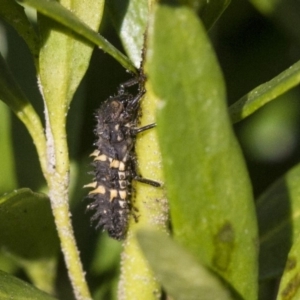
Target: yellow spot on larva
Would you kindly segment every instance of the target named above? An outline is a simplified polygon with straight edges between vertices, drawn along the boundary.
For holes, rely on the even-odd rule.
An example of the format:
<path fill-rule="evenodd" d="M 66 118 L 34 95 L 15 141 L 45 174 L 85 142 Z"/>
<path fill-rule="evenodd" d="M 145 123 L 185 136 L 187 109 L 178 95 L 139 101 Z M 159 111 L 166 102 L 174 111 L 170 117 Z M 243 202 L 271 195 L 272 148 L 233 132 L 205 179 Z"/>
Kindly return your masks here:
<path fill-rule="evenodd" d="M 125 164 L 122 162 L 120 162 L 119 169 L 121 171 L 125 171 Z"/>
<path fill-rule="evenodd" d="M 127 193 L 126 191 L 119 191 L 120 198 L 122 199 L 126 199 Z"/>
<path fill-rule="evenodd" d="M 93 151 L 90 155 L 90 157 L 94 156 L 98 156 L 100 153 L 100 151 L 98 150 Z"/>
<path fill-rule="evenodd" d="M 119 160 L 114 160 L 110 163 L 110 167 L 113 168 L 119 168 L 120 162 Z"/>
<path fill-rule="evenodd" d="M 110 192 L 110 201 L 111 201 L 115 198 L 117 197 L 118 193 L 118 191 L 114 189 L 111 189 Z"/>

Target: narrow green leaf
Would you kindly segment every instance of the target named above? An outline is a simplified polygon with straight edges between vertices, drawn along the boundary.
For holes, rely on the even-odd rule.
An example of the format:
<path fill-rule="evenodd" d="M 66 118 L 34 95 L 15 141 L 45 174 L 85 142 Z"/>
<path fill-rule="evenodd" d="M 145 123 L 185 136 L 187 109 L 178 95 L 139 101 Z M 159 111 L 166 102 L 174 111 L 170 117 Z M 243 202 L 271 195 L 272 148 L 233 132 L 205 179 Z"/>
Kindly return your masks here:
<path fill-rule="evenodd" d="M 163 159 L 163 164 L 170 209 L 174 238 L 179 241 L 195 255 L 200 261 L 209 266 L 234 287 L 238 293 L 246 299 L 257 299 L 257 250 L 255 242 L 257 237 L 256 220 L 250 184 L 244 161 L 232 130 L 227 112 L 223 79 L 216 59 L 203 27 L 193 11 L 185 7 L 159 6 L 150 25 L 146 67 L 149 85 L 157 101 L 157 127 Z"/>
<path fill-rule="evenodd" d="M 244 96 L 235 103 L 229 107 L 229 112 L 233 123 L 239 122 L 244 119 L 269 102 L 275 99 L 290 89 L 296 86 L 300 83 L 300 60 L 288 69 L 284 71 L 277 76 L 271 80 L 259 86 Z"/>
<path fill-rule="evenodd" d="M 53 300 L 57 299 L 45 293 L 31 285 L 19 279 L 4 272 L 0 270 L 0 296 L 1 300 L 9 300 L 13 299 L 20 300 Z"/>
<path fill-rule="evenodd" d="M 145 36 L 144 35 L 148 21 L 148 0 L 140 0 L 122 1 L 114 0 L 112 1 L 108 1 L 107 4 L 110 10 L 112 17 L 112 19 L 118 31 L 124 47 L 129 57 L 134 64 L 136 68 L 139 68 L 141 62 Z"/>
<path fill-rule="evenodd" d="M 39 43 L 38 38 L 31 23 L 28 20 L 23 7 L 18 4 L 14 1 L 8 0 L 0 0 L 0 16 L 16 30 L 26 43 L 35 59 L 39 58 L 38 57 L 39 51 Z"/>
<path fill-rule="evenodd" d="M 32 106 L 29 102 L 21 89 L 15 80 L 6 63 L 4 59 L 0 53 L 0 99 L 10 107 L 17 116 L 24 124 L 29 132 L 34 142 L 37 149 L 40 161 L 44 174 L 44 176 L 47 172 L 46 161 L 46 143 L 45 139 L 44 132 L 41 122 L 37 114 Z"/>
<path fill-rule="evenodd" d="M 94 44 L 99 46 L 103 51 L 107 53 L 113 57 L 122 65 L 127 69 L 133 72 L 137 72 L 136 71 L 130 60 L 119 51 L 103 37 L 93 30 L 87 25 L 81 21 L 77 16 L 64 7 L 59 3 L 55 1 L 39 0 L 21 0 L 18 2 L 22 2 L 30 6 L 35 8 L 40 13 L 52 19 L 65 26 L 70 30 L 74 32 L 88 41 Z M 92 9 L 90 9 L 86 2 L 82 2 L 90 11 L 96 13 L 97 16 L 101 15 L 101 9 L 95 11 Z M 87 18 L 84 22 L 88 22 Z M 90 5 L 93 4 L 91 0 Z M 97 0 L 96 3 L 100 3 Z"/>
<path fill-rule="evenodd" d="M 0 53 L 0 100 L 1 100 L 5 103 L 16 113 L 20 111 L 22 111 L 23 107 L 27 106 L 30 104 L 29 103 L 25 96 L 23 92 L 15 80 L 6 63 L 2 55 Z"/>
<path fill-rule="evenodd" d="M 184 249 L 168 237 L 167 234 L 161 232 L 146 229 L 138 231 L 138 240 L 144 254 L 155 274 L 157 278 L 164 288 L 168 295 L 177 300 L 209 300 L 216 299 L 220 300 L 231 299 L 230 293 L 217 278 L 208 270 L 204 266 L 200 265 L 194 257 Z"/>
<path fill-rule="evenodd" d="M 10 129 L 10 115 L 8 107 L 4 104 L 0 102 L 0 142 L 1 164 L 1 172 L 6 176 L 0 176 L 0 194 L 7 192 L 17 187 L 17 181 L 15 171 L 15 164 L 13 154 L 12 142 Z"/>
<path fill-rule="evenodd" d="M 259 224 L 260 238 L 260 280 L 281 276 L 286 262 L 288 253 L 294 242 L 300 234 L 300 220 L 299 216 L 300 206 L 300 165 L 297 165 L 276 182 L 260 196 L 257 202 L 257 212 Z"/>

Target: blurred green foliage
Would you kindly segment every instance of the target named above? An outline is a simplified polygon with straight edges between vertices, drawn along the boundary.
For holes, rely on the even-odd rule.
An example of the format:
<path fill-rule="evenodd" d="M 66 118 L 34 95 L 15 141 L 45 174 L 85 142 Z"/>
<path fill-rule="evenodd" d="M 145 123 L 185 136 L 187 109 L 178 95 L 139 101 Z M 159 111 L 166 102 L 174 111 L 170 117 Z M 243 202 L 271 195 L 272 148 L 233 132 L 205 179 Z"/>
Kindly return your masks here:
<path fill-rule="evenodd" d="M 263 255 L 260 260 L 260 300 L 271 300 L 276 290 L 276 281 L 283 273 L 289 250 L 293 243 L 293 235 L 297 236 L 297 228 L 292 232 L 291 220 L 299 220 L 295 213 L 300 196 L 297 192 L 298 176 L 297 169 L 289 170 L 299 162 L 300 146 L 299 122 L 300 118 L 300 87 L 296 86 L 233 127 L 242 149 L 249 173 L 255 198 L 258 203 L 257 210 L 260 232 L 265 234 L 260 242 Z M 256 87 L 270 80 L 288 68 L 300 59 L 300 36 L 296 28 L 300 28 L 300 18 L 294 17 L 300 15 L 300 5 L 296 0 L 280 1 L 259 1 L 233 0 L 208 33 L 224 77 L 229 107 Z M 105 233 L 97 232 L 90 227 L 89 216 L 85 213 L 86 205 L 83 200 L 87 192 L 80 188 L 91 179 L 88 155 L 92 152 L 94 137 L 93 130 L 95 123 L 93 113 L 106 98 L 116 93 L 116 87 L 130 77 L 125 69 L 110 56 L 95 48 L 87 71 L 75 94 L 69 113 L 67 127 L 71 164 L 71 209 L 75 234 L 84 267 L 87 272 L 87 280 L 95 299 L 116 299 L 121 245 L 107 238 Z M 31 138 L 22 123 L 0 102 L 0 144 L 1 162 L 0 192 L 4 194 L 25 187 L 37 192 L 47 192 L 35 149 Z M 12 26 L 7 24 L 3 15 L 0 19 L 0 50 L 18 83 L 43 120 L 43 104 L 39 91 L 34 68 L 34 61 L 25 43 Z M 117 0 L 105 8 L 100 31 L 111 44 L 124 53 L 125 49 L 131 53 L 129 56 L 137 66 L 135 50 L 129 43 L 119 21 L 114 20 Z M 0 267 L 27 281 L 34 280 L 24 272 L 27 263 L 20 261 L 4 249 L 0 249 Z M 60 299 L 74 299 L 62 257 L 58 257 L 55 284 L 56 296 Z M 296 291 L 287 290 L 285 286 L 280 286 L 282 296 L 297 295 Z M 278 256 L 270 257 L 277 245 L 281 245 Z M 287 205 L 273 213 L 275 203 Z M 294 257 L 299 243 L 296 239 L 296 244 L 289 261 Z M 282 285 L 288 285 L 292 279 L 285 276 Z M 279 231 L 279 235 L 273 238 L 267 233 Z M 269 188 L 277 179 L 286 174 L 279 182 Z M 277 225 L 279 219 L 284 224 L 283 228 Z M 209 17 L 206 24 L 213 24 Z M 30 20 L 35 25 L 35 18 Z M 156 239 L 161 242 L 161 236 Z"/>

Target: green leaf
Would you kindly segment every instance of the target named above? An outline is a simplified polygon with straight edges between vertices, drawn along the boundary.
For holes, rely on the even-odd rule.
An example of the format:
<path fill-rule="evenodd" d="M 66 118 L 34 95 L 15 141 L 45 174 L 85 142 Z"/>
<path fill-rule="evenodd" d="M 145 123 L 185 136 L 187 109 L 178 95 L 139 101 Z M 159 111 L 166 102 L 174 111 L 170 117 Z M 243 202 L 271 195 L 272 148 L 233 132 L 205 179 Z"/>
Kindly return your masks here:
<path fill-rule="evenodd" d="M 148 8 L 148 4 L 147 0 L 139 0 L 123 1 L 113 0 L 106 2 L 109 8 L 111 13 L 113 22 L 117 29 L 120 37 L 122 41 L 124 47 L 129 57 L 134 64 L 136 68 L 139 68 L 141 62 L 142 56 L 142 50 L 144 45 L 145 33 L 149 15 Z"/>
<path fill-rule="evenodd" d="M 196 259 L 188 252 L 183 248 L 173 241 L 164 233 L 158 231 L 148 230 L 143 230 L 138 231 L 137 235 L 139 243 L 146 258 L 154 272 L 159 282 L 161 283 L 168 295 L 177 300 L 207 300 L 216 299 L 220 300 L 231 299 L 230 293 L 223 285 L 215 275 L 206 268 L 198 263 Z"/>
<path fill-rule="evenodd" d="M 35 59 L 39 58 L 38 57 L 39 51 L 39 43 L 38 38 L 31 23 L 28 20 L 23 7 L 18 4 L 14 1 L 8 0 L 0 0 L 0 16 L 16 30 L 26 43 Z"/>
<path fill-rule="evenodd" d="M 129 59 L 125 56 L 119 51 L 103 37 L 99 35 L 96 31 L 92 30 L 89 26 L 81 21 L 76 15 L 72 13 L 67 9 L 59 3 L 55 1 L 39 0 L 21 0 L 18 2 L 22 2 L 36 9 L 40 13 L 54 20 L 63 25 L 70 30 L 86 40 L 94 44 L 99 46 L 103 51 L 107 53 L 113 57 L 122 65 L 127 69 L 133 72 L 137 72 L 136 71 Z M 89 1 L 89 3 L 81 1 L 82 5 L 86 6 L 85 7 L 84 11 L 89 10 L 90 13 L 94 13 L 94 16 L 98 17 L 102 15 L 101 11 L 103 6 L 103 1 L 95 1 L 96 6 L 92 6 L 93 7 L 97 7 L 98 4 L 102 5 L 95 10 L 91 7 L 93 1 Z M 93 20 L 93 17 L 89 16 L 85 19 L 85 23 L 89 21 L 89 17 Z M 74 1 L 78 4 L 80 1 Z M 81 15 L 79 10 L 77 14 Z"/>
<path fill-rule="evenodd" d="M 0 242 L 8 251 L 25 259 L 31 259 L 51 257 L 55 256 L 59 248 L 59 244 L 51 211 L 49 199 L 46 195 L 39 193 L 32 192 L 30 189 L 24 188 L 22 189 L 16 190 L 8 194 L 1 196 L 0 201 Z"/>
<path fill-rule="evenodd" d="M 33 286 L 19 279 L 4 272 L 0 270 L 0 296 L 1 300 L 9 300 L 13 299 L 22 300 L 53 300 L 57 299 L 39 290 Z"/>
<path fill-rule="evenodd" d="M 259 86 L 244 96 L 232 105 L 230 106 L 229 111 L 233 124 L 240 121 L 244 119 L 269 102 L 275 99 L 290 89 L 296 86 L 300 83 L 300 60 L 288 69 L 281 73 L 277 76 L 271 80 Z"/>
<path fill-rule="evenodd" d="M 5 249 L 5 252 L 10 254 L 21 266 L 25 267 L 30 276 L 38 285 L 51 291 L 54 281 L 56 260 L 59 249 L 59 243 L 52 216 L 49 199 L 43 194 L 35 193 L 28 189 L 21 189 L 0 197 L 0 248 Z"/>
<path fill-rule="evenodd" d="M 48 108 L 51 112 L 55 113 L 54 109 L 62 110 L 64 114 L 68 111 L 69 105 L 78 86 L 88 67 L 93 48 L 89 45 L 78 40 L 70 31 L 47 18 L 39 18 L 39 23 L 40 27 L 42 44 L 40 56 L 40 74 L 44 97 L 47 102 Z M 54 18 L 50 13 L 52 8 L 55 16 L 62 23 L 62 19 L 67 20 L 71 18 L 74 22 L 73 27 L 82 29 L 88 26 L 96 31 L 100 24 L 104 4 L 102 0 L 82 2 L 84 1 L 72 0 L 70 6 L 74 14 L 68 11 L 62 6 L 58 2 L 48 1 L 48 6 L 43 7 L 48 14 Z M 77 17 L 86 21 L 87 25 L 80 24 L 79 18 L 75 23 Z"/>
<path fill-rule="evenodd" d="M 260 255 L 259 259 L 260 263 L 260 279 L 262 280 L 280 276 L 283 272 L 289 250 L 300 234 L 300 220 L 299 216 L 300 204 L 300 188 L 299 184 L 300 180 L 300 165 L 297 165 L 276 182 L 260 196 L 257 202 L 257 212 L 259 224 L 260 238 Z"/>
<path fill-rule="evenodd" d="M 163 159 L 163 164 L 174 238 L 179 241 L 196 256 L 198 260 L 210 267 L 234 287 L 239 294 L 246 299 L 257 299 L 257 250 L 255 241 L 257 237 L 256 220 L 250 184 L 244 161 L 239 147 L 233 133 L 227 112 L 223 79 L 216 59 L 203 27 L 193 11 L 185 7 L 158 6 L 149 29 L 146 68 L 149 85 L 157 102 L 157 128 Z"/>

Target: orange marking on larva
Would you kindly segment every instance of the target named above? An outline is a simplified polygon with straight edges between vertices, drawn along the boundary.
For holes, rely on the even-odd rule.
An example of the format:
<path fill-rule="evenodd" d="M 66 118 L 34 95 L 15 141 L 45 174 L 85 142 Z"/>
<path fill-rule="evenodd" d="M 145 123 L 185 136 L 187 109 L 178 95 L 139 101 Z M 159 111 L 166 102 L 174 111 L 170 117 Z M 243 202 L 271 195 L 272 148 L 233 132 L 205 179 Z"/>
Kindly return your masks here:
<path fill-rule="evenodd" d="M 111 201 L 118 196 L 118 191 L 114 189 L 111 189 L 110 192 L 110 201 Z"/>
<path fill-rule="evenodd" d="M 120 172 L 121 171 L 125 171 L 125 164 L 122 162 L 120 162 L 119 167 Z"/>
<path fill-rule="evenodd" d="M 119 160 L 112 160 L 111 164 L 110 162 L 110 167 L 113 168 L 119 168 L 120 162 Z"/>
<path fill-rule="evenodd" d="M 106 192 L 106 188 L 103 186 L 102 185 L 98 186 L 95 190 L 93 190 L 88 194 L 97 194 L 97 193 L 101 194 L 105 194 Z"/>
<path fill-rule="evenodd" d="M 105 154 L 101 154 L 103 155 L 100 155 L 96 157 L 95 157 L 94 161 L 107 161 L 107 157 L 108 158 Z"/>
<path fill-rule="evenodd" d="M 91 188 L 89 187 L 93 188 L 96 188 L 97 184 L 97 182 L 94 182 L 87 184 L 82 187 L 85 188 Z"/>
<path fill-rule="evenodd" d="M 89 155 L 90 157 L 95 156 L 99 156 L 100 152 L 99 150 L 95 150 Z"/>
<path fill-rule="evenodd" d="M 125 190 L 123 191 L 119 191 L 119 195 L 121 199 L 125 200 L 127 196 L 127 192 Z"/>

